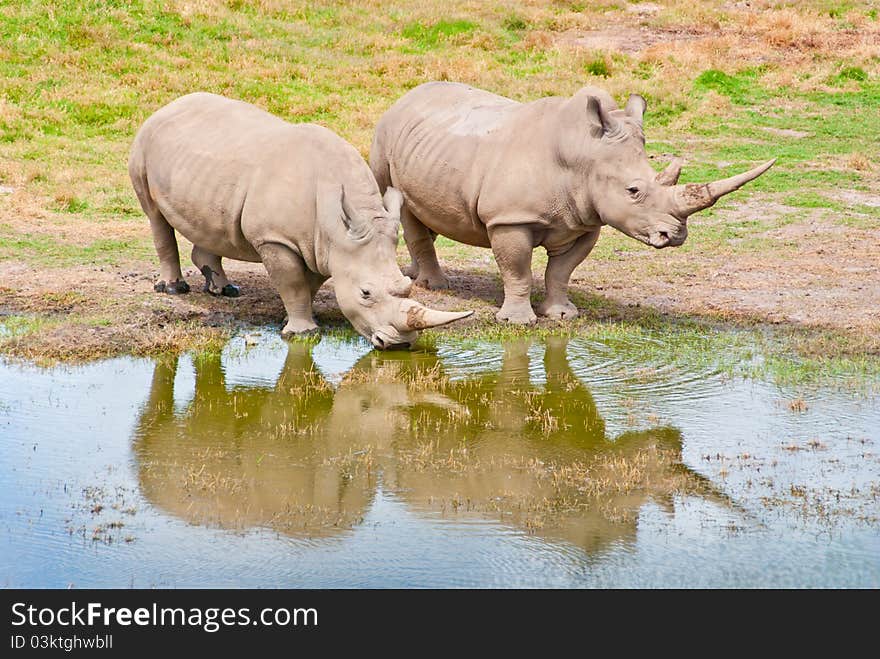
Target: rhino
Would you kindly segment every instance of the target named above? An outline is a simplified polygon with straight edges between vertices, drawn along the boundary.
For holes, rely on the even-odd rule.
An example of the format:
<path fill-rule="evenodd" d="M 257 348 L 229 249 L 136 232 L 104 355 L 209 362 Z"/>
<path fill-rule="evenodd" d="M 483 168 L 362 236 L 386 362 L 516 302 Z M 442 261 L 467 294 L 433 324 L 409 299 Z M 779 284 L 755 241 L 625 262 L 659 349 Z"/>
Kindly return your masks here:
<path fill-rule="evenodd" d="M 386 186 L 383 197 L 366 163 L 355 148 L 331 131 L 318 125 L 289 123 L 249 104 L 208 93 L 193 93 L 173 101 L 148 118 L 135 137 L 129 161 L 129 173 L 140 204 L 149 219 L 161 267 L 155 291 L 174 295 L 190 291 L 182 276 L 175 229 L 193 244 L 192 261 L 204 276 L 207 293 L 237 298 L 240 289 L 229 281 L 220 261 L 224 258 L 263 263 L 288 312 L 283 337 L 317 331 L 311 303 L 319 287 L 331 276 L 339 308 L 355 329 L 379 349 L 410 346 L 422 329 L 440 326 L 468 316 L 473 312 L 447 312 L 430 309 L 409 298 L 412 281 L 400 273 L 396 260 L 401 194 Z"/>
<path fill-rule="evenodd" d="M 687 238 L 687 218 L 769 170 L 775 159 L 739 175 L 708 183 L 677 184 L 683 161 L 675 158 L 663 172 L 655 173 L 646 156 L 643 120 L 647 101 L 633 93 L 622 110 L 604 90 L 586 86 L 569 98 L 553 97 L 522 103 L 456 82 L 431 82 L 416 87 L 398 100 L 379 120 L 370 152 L 370 165 L 381 191 L 393 187 L 402 193 L 404 202 L 401 214 L 405 240 L 413 262 L 408 273 L 420 287 L 439 288 L 449 286 L 432 245 L 437 234 L 474 246 L 491 247 L 503 279 L 504 299 L 496 319 L 529 325 L 537 320 L 529 299 L 532 287 L 531 255 L 534 248 L 542 245 L 549 256 L 545 274 L 546 295 L 536 312 L 552 319 L 572 319 L 579 313 L 566 294 L 571 273 L 592 250 L 604 224 L 655 248 L 680 246 Z"/>
<path fill-rule="evenodd" d="M 497 368 L 467 379 L 448 379 L 443 359 L 436 354 L 370 352 L 359 359 L 337 387 L 327 383 L 313 357 L 313 346 L 305 341 L 290 343 L 277 380 L 234 384 L 226 378 L 235 371 L 217 353 L 190 363 L 175 356 L 157 360 L 146 402 L 141 409 L 133 433 L 134 462 L 142 496 L 155 507 L 190 523 L 242 530 L 259 525 L 296 537 L 338 537 L 364 520 L 380 487 L 418 516 L 434 517 L 441 502 L 468 501 L 468 505 L 448 512 L 461 517 L 496 518 L 552 540 L 564 539 L 592 553 L 636 535 L 637 515 L 608 515 L 608 510 L 637 511 L 650 500 L 672 513 L 675 492 L 680 489 L 733 510 L 740 510 L 716 485 L 682 463 L 682 432 L 673 425 L 618 432 L 610 432 L 592 394 L 571 368 L 566 337 L 547 337 L 541 367 L 530 339 L 506 343 Z M 576 489 L 547 477 L 550 472 L 582 471 L 586 465 L 599 477 Z M 194 368 L 194 387 L 190 401 L 180 404 L 179 375 Z M 529 524 L 553 500 L 564 503 L 540 525 Z M 543 386 L 532 382 L 529 373 L 545 377 Z M 467 458 L 446 462 L 464 449 Z M 635 477 L 642 481 L 637 488 L 626 483 Z M 541 416 L 557 421 L 544 427 Z"/>

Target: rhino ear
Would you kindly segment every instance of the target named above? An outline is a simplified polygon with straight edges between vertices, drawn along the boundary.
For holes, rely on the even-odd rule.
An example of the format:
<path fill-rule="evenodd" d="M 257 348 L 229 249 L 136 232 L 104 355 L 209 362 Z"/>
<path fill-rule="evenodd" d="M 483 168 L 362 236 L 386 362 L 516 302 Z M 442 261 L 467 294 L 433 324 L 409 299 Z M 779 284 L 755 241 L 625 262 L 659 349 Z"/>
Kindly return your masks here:
<path fill-rule="evenodd" d="M 603 108 L 599 99 L 594 96 L 588 96 L 587 100 L 586 111 L 591 133 L 596 138 L 600 138 L 607 134 L 615 131 L 617 127 L 617 121 Z"/>
<path fill-rule="evenodd" d="M 643 120 L 643 116 L 646 110 L 647 105 L 645 100 L 641 95 L 635 94 L 631 94 L 626 104 L 625 109 L 626 114 L 637 121 L 640 126 Z"/>
<path fill-rule="evenodd" d="M 349 237 L 356 241 L 360 241 L 368 237 L 371 231 L 371 224 L 363 219 L 361 215 L 349 202 L 345 194 L 344 186 L 340 186 L 341 190 L 341 205 L 343 212 L 342 219 L 348 231 Z"/>

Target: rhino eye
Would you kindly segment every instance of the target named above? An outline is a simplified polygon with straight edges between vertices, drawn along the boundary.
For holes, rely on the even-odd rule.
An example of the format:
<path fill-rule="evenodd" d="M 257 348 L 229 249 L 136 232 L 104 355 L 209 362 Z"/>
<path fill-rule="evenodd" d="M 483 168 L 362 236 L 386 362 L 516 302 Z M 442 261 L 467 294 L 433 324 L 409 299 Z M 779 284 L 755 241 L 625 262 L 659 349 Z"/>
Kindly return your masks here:
<path fill-rule="evenodd" d="M 637 186 L 631 185 L 626 188 L 627 192 L 634 196 L 638 194 L 640 190 Z"/>
<path fill-rule="evenodd" d="M 371 294 L 370 290 L 361 288 L 360 293 L 361 291 L 361 296 L 364 298 L 368 298 L 372 295 Z"/>

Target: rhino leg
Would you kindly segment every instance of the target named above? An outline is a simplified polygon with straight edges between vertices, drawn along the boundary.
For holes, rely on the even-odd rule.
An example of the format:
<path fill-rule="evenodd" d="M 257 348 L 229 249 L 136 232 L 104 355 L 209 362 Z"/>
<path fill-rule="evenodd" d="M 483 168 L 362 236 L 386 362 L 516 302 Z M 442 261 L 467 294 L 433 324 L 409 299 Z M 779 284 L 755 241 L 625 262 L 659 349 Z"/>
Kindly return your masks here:
<path fill-rule="evenodd" d="M 568 320 L 576 318 L 579 314 L 577 308 L 568 298 L 568 287 L 570 278 L 573 271 L 587 256 L 593 248 L 599 236 L 599 229 L 585 234 L 569 245 L 564 251 L 556 252 L 548 250 L 548 262 L 545 272 L 545 282 L 546 294 L 545 299 L 537 308 L 538 313 L 549 318 L 559 320 Z"/>
<path fill-rule="evenodd" d="M 425 225 L 420 222 L 404 204 L 401 210 L 401 220 L 405 240 L 413 262 L 411 266 L 405 274 L 413 279 L 415 285 L 430 289 L 449 288 L 449 282 L 442 270 L 438 261 L 434 245 L 435 235 Z"/>
<path fill-rule="evenodd" d="M 143 408 L 138 421 L 139 429 L 144 430 L 148 428 L 156 429 L 162 424 L 172 423 L 174 419 L 174 382 L 178 366 L 178 356 L 169 356 L 159 358 L 154 368 L 149 394 L 148 402 Z"/>
<path fill-rule="evenodd" d="M 267 270 L 270 280 L 280 295 L 288 317 L 281 334 L 284 339 L 295 335 L 313 333 L 319 330 L 312 313 L 312 301 L 314 293 L 320 285 L 307 269 L 302 258 L 288 247 L 275 243 L 266 243 L 257 250 Z"/>
<path fill-rule="evenodd" d="M 135 189 L 145 213 L 149 217 L 154 244 L 160 263 L 160 275 L 154 286 L 154 291 L 170 294 L 179 294 L 188 293 L 190 289 L 181 272 L 179 252 L 174 229 L 167 221 L 149 195 L 148 191 L 136 185 Z"/>
<path fill-rule="evenodd" d="M 533 246 L 533 233 L 529 225 L 503 225 L 489 228 L 489 237 L 492 249 L 499 267 L 504 287 L 504 299 L 502 307 L 496 314 L 496 320 L 517 324 L 534 324 L 537 319 L 530 302 L 532 283 L 531 262 Z"/>
<path fill-rule="evenodd" d="M 409 277 L 414 280 L 418 277 L 419 270 L 417 257 L 406 238 L 404 240 L 410 256 L 411 262 L 408 266 L 401 268 L 402 275 Z"/>
<path fill-rule="evenodd" d="M 211 253 L 198 246 L 194 246 L 191 255 L 192 261 L 205 277 L 205 284 L 204 291 L 216 296 L 238 297 L 240 293 L 239 287 L 230 283 L 222 267 L 221 257 Z"/>

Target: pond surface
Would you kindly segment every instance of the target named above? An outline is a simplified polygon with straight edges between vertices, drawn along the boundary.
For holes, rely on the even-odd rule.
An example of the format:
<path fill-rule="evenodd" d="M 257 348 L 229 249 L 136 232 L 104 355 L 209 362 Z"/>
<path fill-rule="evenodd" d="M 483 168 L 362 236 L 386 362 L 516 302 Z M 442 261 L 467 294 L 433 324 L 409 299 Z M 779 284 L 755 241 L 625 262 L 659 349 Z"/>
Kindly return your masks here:
<path fill-rule="evenodd" d="M 441 344 L 433 351 L 376 354 L 364 342 L 325 338 L 315 345 L 284 342 L 269 331 L 231 340 L 221 355 L 158 360 L 127 358 L 47 369 L 0 362 L 0 585 L 10 587 L 741 587 L 880 587 L 880 410 L 877 397 L 837 388 L 786 389 L 767 382 L 642 362 L 639 347 L 560 338 L 506 343 Z"/>

